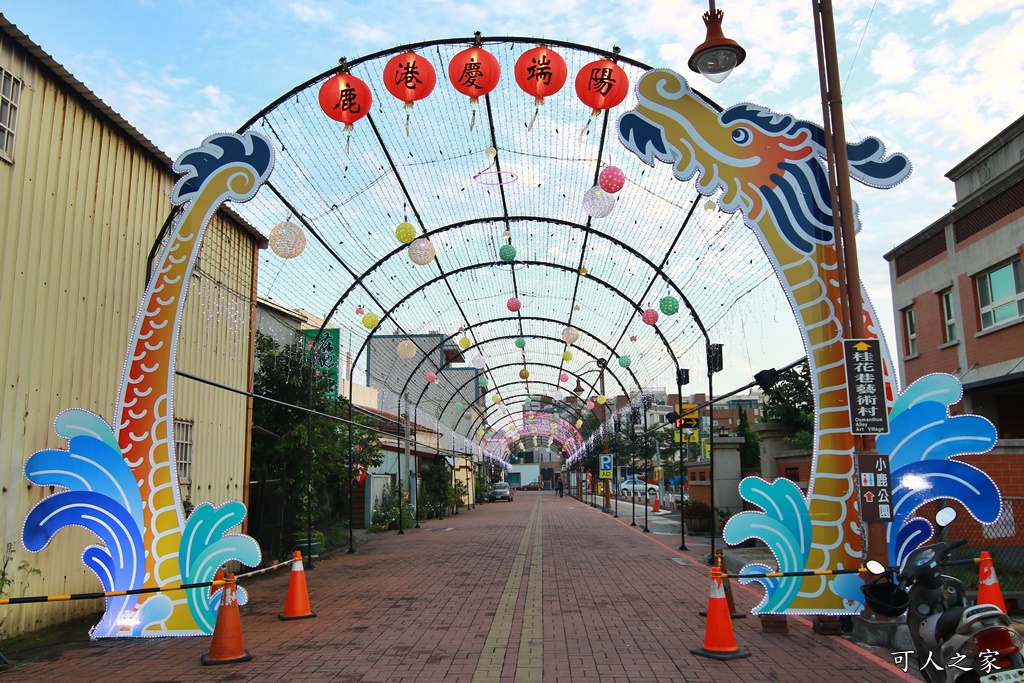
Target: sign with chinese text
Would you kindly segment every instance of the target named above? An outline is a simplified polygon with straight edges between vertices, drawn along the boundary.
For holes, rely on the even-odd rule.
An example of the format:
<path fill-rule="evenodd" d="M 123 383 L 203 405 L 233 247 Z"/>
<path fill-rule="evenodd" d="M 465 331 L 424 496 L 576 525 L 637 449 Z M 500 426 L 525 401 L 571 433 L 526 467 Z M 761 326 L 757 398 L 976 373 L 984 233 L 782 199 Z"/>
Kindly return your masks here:
<path fill-rule="evenodd" d="M 882 454 L 868 454 L 858 453 L 857 458 L 861 515 L 863 522 L 889 522 L 893 521 L 892 508 L 892 495 L 889 456 Z"/>
<path fill-rule="evenodd" d="M 317 336 L 318 329 L 303 330 L 304 343 L 306 351 L 313 354 L 313 369 L 317 378 L 327 377 L 329 385 L 325 390 L 325 396 L 334 397 L 338 395 L 339 362 L 340 352 L 340 334 L 338 329 L 324 329 L 317 343 L 316 349 L 312 349 L 313 343 Z"/>
<path fill-rule="evenodd" d="M 844 345 L 852 431 L 853 435 L 873 435 L 889 433 L 888 417 L 882 368 L 882 356 L 879 339 L 863 339 L 859 340 L 845 340 Z"/>

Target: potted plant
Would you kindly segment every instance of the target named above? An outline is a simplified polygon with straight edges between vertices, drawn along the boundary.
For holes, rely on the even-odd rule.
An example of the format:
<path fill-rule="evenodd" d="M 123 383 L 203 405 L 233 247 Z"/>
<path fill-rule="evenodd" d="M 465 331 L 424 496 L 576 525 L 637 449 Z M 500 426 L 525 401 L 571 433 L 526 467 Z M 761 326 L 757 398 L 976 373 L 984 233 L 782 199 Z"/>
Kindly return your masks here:
<path fill-rule="evenodd" d="M 683 516 L 686 521 L 688 527 L 691 532 L 706 532 L 710 530 L 712 516 L 712 512 L 710 506 L 702 501 L 698 500 L 689 500 L 684 503 L 683 510 Z"/>
<path fill-rule="evenodd" d="M 304 557 L 314 557 L 321 553 L 324 536 L 322 532 L 314 529 L 309 535 L 305 530 L 298 533 L 293 536 L 294 549 L 300 551 Z"/>

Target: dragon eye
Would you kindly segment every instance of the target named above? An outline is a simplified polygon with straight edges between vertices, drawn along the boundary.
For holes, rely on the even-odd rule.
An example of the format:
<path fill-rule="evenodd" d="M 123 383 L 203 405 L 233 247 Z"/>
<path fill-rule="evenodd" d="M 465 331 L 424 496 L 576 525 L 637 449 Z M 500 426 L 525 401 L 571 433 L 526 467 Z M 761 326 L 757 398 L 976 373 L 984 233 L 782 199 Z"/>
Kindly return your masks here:
<path fill-rule="evenodd" d="M 751 142 L 753 138 L 751 131 L 747 128 L 739 127 L 732 131 L 732 139 L 736 144 L 745 146 Z"/>

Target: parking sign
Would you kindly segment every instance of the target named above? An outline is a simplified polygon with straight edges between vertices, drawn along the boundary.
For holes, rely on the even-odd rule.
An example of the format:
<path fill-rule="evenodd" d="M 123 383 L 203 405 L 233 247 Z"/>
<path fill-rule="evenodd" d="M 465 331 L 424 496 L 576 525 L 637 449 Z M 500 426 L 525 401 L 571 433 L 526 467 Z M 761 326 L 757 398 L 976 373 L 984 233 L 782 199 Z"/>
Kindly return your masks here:
<path fill-rule="evenodd" d="M 602 454 L 600 457 L 600 472 L 599 479 L 612 479 L 612 454 Z"/>

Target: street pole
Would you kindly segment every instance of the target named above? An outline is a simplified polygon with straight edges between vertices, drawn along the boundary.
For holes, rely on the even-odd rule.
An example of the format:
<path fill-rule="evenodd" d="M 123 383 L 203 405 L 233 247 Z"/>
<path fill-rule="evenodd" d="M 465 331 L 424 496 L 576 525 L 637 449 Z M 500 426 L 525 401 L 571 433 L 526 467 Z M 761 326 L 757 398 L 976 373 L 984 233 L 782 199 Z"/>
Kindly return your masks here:
<path fill-rule="evenodd" d="M 644 485 L 645 505 L 644 525 L 643 532 L 648 533 L 650 532 L 648 523 L 650 503 L 649 498 L 649 489 L 648 480 L 650 476 L 649 453 L 648 430 L 647 403 L 644 396 L 641 393 L 641 405 L 643 412 L 643 440 L 645 467 Z"/>
<path fill-rule="evenodd" d="M 688 550 L 685 541 L 685 521 L 683 515 L 684 506 L 683 505 L 683 450 L 684 446 L 683 435 L 682 404 L 683 404 L 682 393 L 682 378 L 681 374 L 677 369 L 677 397 L 678 403 L 677 414 L 679 418 L 677 422 L 679 439 L 679 468 L 678 475 L 679 497 L 680 503 L 679 508 L 681 528 L 681 543 L 679 550 Z M 688 439 L 685 446 L 688 451 Z"/>
<path fill-rule="evenodd" d="M 709 398 L 711 402 L 709 407 L 710 413 L 709 417 L 710 449 L 710 461 L 709 466 L 711 519 L 710 524 L 711 531 L 710 552 L 708 564 L 714 564 L 716 527 L 715 520 L 715 464 L 714 441 L 715 430 L 714 419 L 714 396 L 713 385 L 714 363 L 710 344 L 708 344 L 707 351 L 708 377 Z"/>
<path fill-rule="evenodd" d="M 406 417 L 404 431 L 404 439 L 403 448 L 397 452 L 398 461 L 397 468 L 397 483 L 399 495 L 399 528 L 398 535 L 404 535 L 404 518 L 403 511 L 404 503 L 402 489 L 402 478 L 401 476 L 403 467 L 402 460 L 402 455 L 403 449 L 407 454 L 407 461 L 411 461 L 408 454 L 409 444 L 409 427 L 408 420 Z M 398 397 L 398 413 L 400 421 L 402 416 L 402 397 Z"/>
<path fill-rule="evenodd" d="M 631 476 L 631 526 L 637 526 L 635 519 L 635 508 L 636 494 L 635 487 L 636 483 L 635 466 L 635 448 L 637 437 L 635 430 L 635 419 L 631 406 L 630 415 L 630 426 L 631 458 L 630 466 Z"/>
<path fill-rule="evenodd" d="M 618 474 L 617 461 L 618 445 L 621 439 L 616 439 L 616 448 L 613 454 L 613 468 L 612 483 L 613 493 L 615 497 L 615 507 L 614 518 L 618 519 L 618 502 L 619 498 L 618 483 Z M 617 416 L 613 416 L 613 426 L 617 436 L 619 433 L 619 422 Z M 605 439 L 607 443 L 607 427 L 605 427 Z"/>

